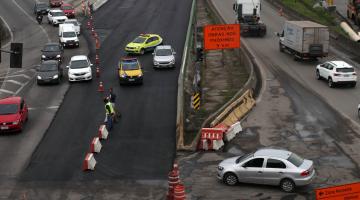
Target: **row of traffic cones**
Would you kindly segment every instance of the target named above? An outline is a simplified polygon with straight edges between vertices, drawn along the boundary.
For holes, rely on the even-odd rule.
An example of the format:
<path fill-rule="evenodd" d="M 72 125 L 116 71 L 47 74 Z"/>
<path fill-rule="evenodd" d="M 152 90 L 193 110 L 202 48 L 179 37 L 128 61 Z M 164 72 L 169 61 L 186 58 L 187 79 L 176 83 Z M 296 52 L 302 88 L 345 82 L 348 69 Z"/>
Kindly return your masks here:
<path fill-rule="evenodd" d="M 186 199 L 185 194 L 185 186 L 182 184 L 181 184 L 179 176 L 179 171 L 178 164 L 175 162 L 173 165 L 173 169 L 169 172 L 168 179 L 169 186 L 168 191 L 166 197 L 167 200 L 184 200 Z"/>

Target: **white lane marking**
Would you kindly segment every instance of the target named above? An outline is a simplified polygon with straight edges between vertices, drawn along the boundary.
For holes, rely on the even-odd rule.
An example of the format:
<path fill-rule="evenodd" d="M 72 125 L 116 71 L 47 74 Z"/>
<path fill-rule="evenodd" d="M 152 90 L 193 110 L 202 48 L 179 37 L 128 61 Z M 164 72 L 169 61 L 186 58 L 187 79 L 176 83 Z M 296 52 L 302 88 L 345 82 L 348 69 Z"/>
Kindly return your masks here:
<path fill-rule="evenodd" d="M 12 94 L 13 96 L 14 92 L 4 89 L 0 89 L 0 92 L 10 94 Z"/>
<path fill-rule="evenodd" d="M 12 0 L 12 1 L 25 15 L 32 21 L 37 24 L 37 21 L 33 19 L 33 17 L 28 14 L 15 0 Z M 48 42 L 51 42 L 50 38 L 49 37 L 49 36 L 44 28 L 40 25 L 39 26 L 40 28 L 45 35 L 46 35 Z"/>
<path fill-rule="evenodd" d="M 7 29 L 9 30 L 10 34 L 10 39 L 3 47 L 3 48 L 8 47 L 13 40 L 14 36 L 13 37 L 13 33 L 10 27 L 1 15 L 0 17 L 1 19 L 4 23 Z"/>
<path fill-rule="evenodd" d="M 15 80 L 10 79 L 12 80 L 7 80 L 3 82 L 8 82 L 18 85 L 22 86 L 25 84 Z"/>
<path fill-rule="evenodd" d="M 58 106 L 50 106 L 46 107 L 29 107 L 28 110 L 32 110 L 45 109 L 57 109 L 60 107 Z"/>

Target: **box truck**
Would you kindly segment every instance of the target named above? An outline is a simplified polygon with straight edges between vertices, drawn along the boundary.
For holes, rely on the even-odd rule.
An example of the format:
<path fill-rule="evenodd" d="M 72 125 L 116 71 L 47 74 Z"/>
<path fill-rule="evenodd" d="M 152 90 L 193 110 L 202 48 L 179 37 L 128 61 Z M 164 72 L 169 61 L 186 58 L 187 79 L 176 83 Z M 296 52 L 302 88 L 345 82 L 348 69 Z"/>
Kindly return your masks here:
<path fill-rule="evenodd" d="M 285 21 L 284 27 L 282 32 L 276 34 L 279 38 L 279 46 L 280 52 L 286 52 L 294 56 L 294 59 L 299 59 L 303 60 L 308 59 L 314 59 L 328 56 L 329 46 L 329 32 L 328 27 L 311 21 Z"/>

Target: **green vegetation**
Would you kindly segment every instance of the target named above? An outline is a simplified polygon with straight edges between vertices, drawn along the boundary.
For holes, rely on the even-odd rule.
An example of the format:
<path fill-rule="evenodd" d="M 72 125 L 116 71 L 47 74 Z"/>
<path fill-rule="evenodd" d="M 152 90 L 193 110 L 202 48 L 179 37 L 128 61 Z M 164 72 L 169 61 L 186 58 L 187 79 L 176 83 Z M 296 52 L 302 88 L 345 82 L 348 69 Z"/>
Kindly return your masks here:
<path fill-rule="evenodd" d="M 313 0 L 281 0 L 284 5 L 289 8 L 300 14 L 309 18 L 314 21 L 327 26 L 333 31 L 337 33 L 342 35 L 347 36 L 347 35 L 336 22 L 335 20 L 335 16 L 331 13 L 325 10 L 321 7 L 312 8 L 319 1 Z"/>
<path fill-rule="evenodd" d="M 331 14 L 322 8 L 321 7 L 313 8 L 313 5 L 318 1 L 312 0 L 282 0 L 282 3 L 286 6 L 290 8 L 300 14 L 306 16 L 315 21 L 324 25 L 330 26 L 334 26 L 335 22 L 334 21 L 335 17 L 331 15 Z"/>

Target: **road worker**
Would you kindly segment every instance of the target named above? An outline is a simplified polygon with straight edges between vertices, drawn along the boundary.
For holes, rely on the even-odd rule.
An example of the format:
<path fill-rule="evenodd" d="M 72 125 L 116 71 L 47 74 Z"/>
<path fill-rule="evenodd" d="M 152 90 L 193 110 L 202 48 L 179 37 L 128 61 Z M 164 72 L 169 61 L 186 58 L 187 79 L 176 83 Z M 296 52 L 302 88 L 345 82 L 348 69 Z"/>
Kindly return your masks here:
<path fill-rule="evenodd" d="M 104 99 L 106 115 L 106 120 L 108 127 L 109 130 L 111 130 L 113 125 L 113 123 L 115 120 L 115 112 L 113 107 L 108 97 L 105 97 Z"/>
<path fill-rule="evenodd" d="M 116 106 L 115 101 L 116 103 L 116 96 L 113 91 L 113 88 L 110 88 L 109 91 L 109 97 L 108 95 L 109 100 L 111 103 L 113 107 L 115 114 L 116 119 L 119 118 L 120 118 L 120 113 Z"/>

